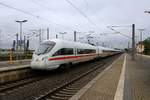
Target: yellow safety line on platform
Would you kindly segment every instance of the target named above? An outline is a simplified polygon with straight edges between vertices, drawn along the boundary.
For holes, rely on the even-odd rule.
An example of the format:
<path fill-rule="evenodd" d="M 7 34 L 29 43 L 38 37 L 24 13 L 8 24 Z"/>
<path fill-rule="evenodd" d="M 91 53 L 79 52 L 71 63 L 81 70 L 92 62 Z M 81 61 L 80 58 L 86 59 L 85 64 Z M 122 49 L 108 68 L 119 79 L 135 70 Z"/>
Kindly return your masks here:
<path fill-rule="evenodd" d="M 124 90 L 125 74 L 126 66 L 126 54 L 124 60 L 124 61 L 121 73 L 119 81 L 115 95 L 114 100 L 123 100 Z"/>

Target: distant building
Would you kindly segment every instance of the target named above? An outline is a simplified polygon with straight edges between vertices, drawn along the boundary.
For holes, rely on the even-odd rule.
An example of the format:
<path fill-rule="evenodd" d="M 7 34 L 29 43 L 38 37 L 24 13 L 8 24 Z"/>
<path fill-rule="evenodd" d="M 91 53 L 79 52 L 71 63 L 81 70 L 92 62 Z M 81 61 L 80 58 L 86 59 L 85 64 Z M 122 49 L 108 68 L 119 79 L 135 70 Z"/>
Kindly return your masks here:
<path fill-rule="evenodd" d="M 144 45 L 143 41 L 139 41 L 141 42 L 137 43 L 136 50 L 138 53 L 143 53 L 144 51 L 145 46 Z"/>

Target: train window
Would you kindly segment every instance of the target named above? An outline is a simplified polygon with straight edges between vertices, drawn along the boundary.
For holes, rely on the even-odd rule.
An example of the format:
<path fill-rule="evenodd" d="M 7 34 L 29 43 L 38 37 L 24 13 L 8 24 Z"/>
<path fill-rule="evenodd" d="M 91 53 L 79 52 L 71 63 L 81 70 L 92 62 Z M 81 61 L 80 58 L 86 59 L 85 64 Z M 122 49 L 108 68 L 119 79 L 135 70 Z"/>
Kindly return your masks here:
<path fill-rule="evenodd" d="M 47 41 L 49 42 L 45 42 L 41 44 L 40 45 L 36 51 L 35 50 L 35 54 L 39 54 L 37 55 L 47 53 L 55 46 L 55 42 L 53 42 Z"/>
<path fill-rule="evenodd" d="M 53 54 L 53 56 L 66 55 L 73 55 L 73 48 L 63 48 L 57 51 L 57 52 Z"/>
<path fill-rule="evenodd" d="M 85 54 L 85 53 L 84 49 L 77 49 L 77 54 Z"/>
<path fill-rule="evenodd" d="M 77 53 L 80 54 L 85 54 L 96 53 L 96 50 L 94 49 L 77 49 Z"/>

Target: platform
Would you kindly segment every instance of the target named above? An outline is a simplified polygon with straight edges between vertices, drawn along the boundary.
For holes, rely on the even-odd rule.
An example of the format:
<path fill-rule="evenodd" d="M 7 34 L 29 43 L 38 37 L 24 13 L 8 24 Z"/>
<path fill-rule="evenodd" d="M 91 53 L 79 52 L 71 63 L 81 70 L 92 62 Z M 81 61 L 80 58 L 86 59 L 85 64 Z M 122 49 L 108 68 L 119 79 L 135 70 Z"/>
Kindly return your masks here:
<path fill-rule="evenodd" d="M 8 82 L 16 81 L 16 80 L 25 78 L 29 76 L 31 71 L 30 64 L 22 65 L 24 64 L 15 64 L 13 67 L 13 63 L 11 66 L 0 66 L 0 84 L 4 84 Z"/>
<path fill-rule="evenodd" d="M 21 60 L 7 61 L 0 61 L 0 68 L 12 67 L 17 66 L 23 66 L 30 65 L 31 59 L 27 59 L 25 60 Z"/>
<path fill-rule="evenodd" d="M 131 60 L 131 56 L 127 54 L 123 54 L 106 69 L 90 82 L 84 87 L 75 95 L 69 100 L 150 100 L 150 57 L 141 55 L 136 55 L 136 60 L 134 61 Z"/>

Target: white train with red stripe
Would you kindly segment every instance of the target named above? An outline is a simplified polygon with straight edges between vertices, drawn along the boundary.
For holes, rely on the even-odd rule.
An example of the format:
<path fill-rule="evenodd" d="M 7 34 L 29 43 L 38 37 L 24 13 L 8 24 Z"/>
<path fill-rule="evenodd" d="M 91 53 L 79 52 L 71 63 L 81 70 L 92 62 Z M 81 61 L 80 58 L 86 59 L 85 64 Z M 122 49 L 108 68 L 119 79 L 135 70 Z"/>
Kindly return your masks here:
<path fill-rule="evenodd" d="M 112 54 L 120 52 L 120 50 L 116 50 L 108 48 L 94 46 L 87 44 L 76 42 L 69 41 L 57 39 L 52 39 L 54 40 L 47 40 L 42 43 L 34 53 L 32 59 L 31 64 L 31 68 L 34 69 L 39 69 L 50 70 L 67 65 L 68 65 L 80 62 L 88 61 L 96 58 L 99 57 L 107 56 L 109 51 L 109 55 Z"/>

